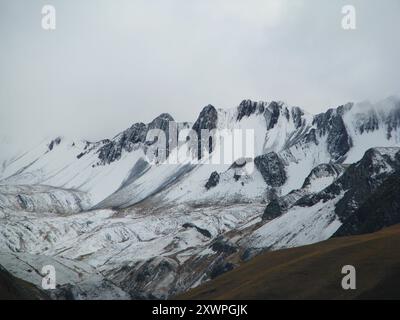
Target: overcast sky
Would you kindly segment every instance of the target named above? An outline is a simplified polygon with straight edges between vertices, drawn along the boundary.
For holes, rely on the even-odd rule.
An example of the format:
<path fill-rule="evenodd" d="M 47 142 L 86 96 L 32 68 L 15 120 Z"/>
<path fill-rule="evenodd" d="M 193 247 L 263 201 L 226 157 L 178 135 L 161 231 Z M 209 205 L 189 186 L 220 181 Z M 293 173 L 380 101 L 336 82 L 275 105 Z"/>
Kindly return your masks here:
<path fill-rule="evenodd" d="M 169 112 L 175 119 L 193 121 L 204 106 L 210 103 L 217 107 L 226 108 L 237 106 L 245 98 L 269 101 L 276 99 L 300 106 L 313 113 L 350 101 L 375 100 L 399 93 L 400 23 L 400 0 L 336 0 L 117 0 L 62 0 L 0 0 L 0 136 L 27 138 L 44 134 L 60 134 L 94 140 L 112 136 L 137 121 L 149 122 L 161 112 Z M 341 7 L 346 4 L 354 4 L 357 14 L 357 30 L 343 30 L 341 26 Z M 41 28 L 41 9 L 46 3 L 56 7 L 56 31 L 46 31 Z"/>

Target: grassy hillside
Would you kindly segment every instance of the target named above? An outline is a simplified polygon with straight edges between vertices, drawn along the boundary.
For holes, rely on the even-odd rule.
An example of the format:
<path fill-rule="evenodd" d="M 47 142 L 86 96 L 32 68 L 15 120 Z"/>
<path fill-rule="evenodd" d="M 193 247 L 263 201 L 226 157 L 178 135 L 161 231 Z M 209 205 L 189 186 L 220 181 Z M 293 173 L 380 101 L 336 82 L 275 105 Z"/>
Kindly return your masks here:
<path fill-rule="evenodd" d="M 243 264 L 239 267 L 176 298 L 179 299 L 385 299 L 400 299 L 400 225 L 395 225 L 375 233 L 357 236 L 334 238 L 317 244 L 272 252 L 266 252 Z M 342 275 L 341 270 L 344 265 L 354 265 L 357 271 L 357 289 L 344 291 L 341 286 Z"/>
<path fill-rule="evenodd" d="M 0 264 L 0 300 L 27 300 L 48 299 L 48 297 L 42 292 L 33 285 L 24 281 L 13 276 L 3 268 L 2 268 Z"/>

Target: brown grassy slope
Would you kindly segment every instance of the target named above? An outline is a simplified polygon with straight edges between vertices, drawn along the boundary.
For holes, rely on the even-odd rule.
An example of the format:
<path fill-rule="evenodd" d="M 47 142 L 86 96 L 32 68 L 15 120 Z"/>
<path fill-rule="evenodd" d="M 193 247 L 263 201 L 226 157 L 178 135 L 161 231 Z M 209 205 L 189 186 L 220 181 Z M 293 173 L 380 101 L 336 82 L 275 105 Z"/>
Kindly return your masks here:
<path fill-rule="evenodd" d="M 42 292 L 33 285 L 20 279 L 16 278 L 0 266 L 0 300 L 27 300 L 48 299 L 48 297 Z"/>
<path fill-rule="evenodd" d="M 239 267 L 176 298 L 179 299 L 372 299 L 400 299 L 400 225 L 395 225 L 375 233 L 358 236 L 336 238 L 312 245 L 264 253 L 245 263 Z M 357 290 L 343 290 L 341 286 L 342 275 L 341 270 L 344 265 L 352 265 L 356 267 L 357 273 Z"/>

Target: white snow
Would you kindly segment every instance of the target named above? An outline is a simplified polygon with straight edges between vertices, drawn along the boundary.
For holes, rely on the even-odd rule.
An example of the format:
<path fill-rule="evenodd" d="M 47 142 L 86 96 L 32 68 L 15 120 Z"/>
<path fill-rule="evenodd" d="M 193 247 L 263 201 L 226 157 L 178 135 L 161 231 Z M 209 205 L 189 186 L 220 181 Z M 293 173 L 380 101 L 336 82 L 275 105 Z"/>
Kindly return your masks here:
<path fill-rule="evenodd" d="M 273 250 L 310 244 L 322 241 L 328 239 L 341 225 L 341 223 L 334 213 L 335 205 L 343 196 L 343 194 L 335 199 L 324 203 L 322 201 L 311 207 L 302 207 L 296 206 L 292 208 L 285 214 L 265 224 L 254 232 L 249 238 L 243 241 L 245 246 L 255 248 L 267 248 Z"/>
<path fill-rule="evenodd" d="M 50 140 L 43 141 L 29 150 L 17 153 L 9 148 L 0 155 L 0 262 L 5 268 L 23 279 L 39 285 L 40 273 L 36 271 L 44 264 L 55 264 L 60 271 L 60 283 L 75 283 L 81 288 L 90 288 L 88 296 L 95 296 L 99 283 L 105 283 L 104 275 L 111 275 L 125 266 L 131 267 L 154 259 L 155 264 L 164 258 L 172 259 L 176 265 L 182 265 L 194 257 L 208 257 L 214 255 L 209 243 L 216 237 L 230 232 L 233 240 L 247 248 L 274 250 L 314 243 L 328 238 L 342 225 L 334 213 L 335 205 L 343 195 L 307 208 L 296 206 L 281 216 L 262 225 L 261 217 L 266 205 L 266 195 L 269 188 L 258 170 L 254 170 L 248 175 L 235 178 L 236 169 L 231 166 L 233 161 L 222 164 L 207 164 L 214 154 L 192 165 L 190 155 L 180 164 L 151 163 L 142 175 L 129 179 L 132 170 L 138 162 L 146 158 L 145 147 L 138 143 L 131 152 L 123 151 L 120 159 L 105 165 L 99 165 L 98 149 L 106 142 L 90 143 L 63 138 L 49 150 Z M 218 110 L 218 129 L 253 129 L 255 134 L 254 156 L 274 151 L 284 161 L 288 180 L 278 191 L 282 196 L 302 187 L 305 179 L 314 167 L 332 160 L 327 150 L 326 136 L 317 137 L 318 143 L 292 143 L 303 134 L 312 128 L 313 115 L 305 114 L 301 132 L 296 128 L 292 118 L 283 113 L 286 107 L 291 115 L 292 108 L 283 105 L 282 113 L 274 127 L 268 131 L 264 114 L 254 114 L 237 121 L 237 109 Z M 344 120 L 352 142 L 352 147 L 346 157 L 347 164 L 358 161 L 370 147 L 380 147 L 377 151 L 393 158 L 400 145 L 400 130 L 395 130 L 389 138 L 383 117 L 396 106 L 389 100 L 378 104 L 358 104 L 344 115 Z M 375 110 L 379 120 L 379 130 L 361 133 L 355 129 L 367 116 L 365 110 Z M 306 192 L 319 192 L 332 183 L 336 177 L 321 176 L 312 180 Z M 219 172 L 220 180 L 216 186 L 208 190 L 204 187 L 213 171 Z M 127 296 L 111 284 L 106 284 L 111 296 L 122 298 Z M 170 275 L 158 283 L 163 291 L 174 279 Z M 246 169 L 254 168 L 252 159 L 247 159 Z M 200 284 L 204 277 L 200 274 L 194 285 Z M 387 165 L 383 165 L 381 171 L 394 169 Z M 99 296 L 107 296 L 106 292 L 99 289 Z M 205 234 L 198 231 L 197 227 L 209 232 Z M 171 157 L 179 151 L 171 150 Z M 181 151 L 186 155 L 186 144 Z M 27 201 L 21 205 L 21 197 Z M 190 222 L 189 228 L 182 226 Z"/>

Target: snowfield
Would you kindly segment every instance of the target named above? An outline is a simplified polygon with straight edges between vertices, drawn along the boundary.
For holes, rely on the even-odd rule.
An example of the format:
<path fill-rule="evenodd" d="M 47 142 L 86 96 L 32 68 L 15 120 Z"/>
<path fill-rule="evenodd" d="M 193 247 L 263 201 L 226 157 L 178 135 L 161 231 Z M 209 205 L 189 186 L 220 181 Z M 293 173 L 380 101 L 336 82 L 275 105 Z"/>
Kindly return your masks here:
<path fill-rule="evenodd" d="M 257 229 L 248 239 L 246 239 L 244 245 L 249 248 L 279 250 L 278 249 L 294 247 L 319 242 L 328 239 L 341 225 L 341 223 L 334 213 L 335 205 L 341 198 L 341 195 L 333 200 L 324 203 L 322 201 L 312 207 L 306 207 L 294 206 L 288 212 Z"/>
<path fill-rule="evenodd" d="M 203 256 L 215 254 L 209 247 L 210 243 L 219 235 L 234 230 L 239 229 L 260 216 L 263 206 L 259 205 L 237 205 L 228 207 L 184 208 L 172 208 L 154 213 L 144 213 L 141 208 L 134 208 L 122 213 L 112 210 L 98 210 L 65 216 L 47 213 L 40 216 L 25 212 L 13 212 L 0 220 L 0 248 L 2 265 L 13 272 L 19 277 L 40 286 L 41 282 L 40 269 L 47 264 L 56 264 L 56 270 L 61 272 L 60 285 L 67 283 L 81 283 L 80 273 L 84 274 L 84 281 L 94 282 L 98 281 L 90 275 L 106 274 L 110 278 L 116 277 L 123 266 L 134 268 L 153 259 L 170 258 L 178 265 L 184 265 L 186 261 L 196 255 Z M 200 274 L 193 274 L 194 282 L 204 275 Z M 122 298 L 127 295 L 116 294 Z M 194 285 L 190 283 L 185 286 Z"/>

